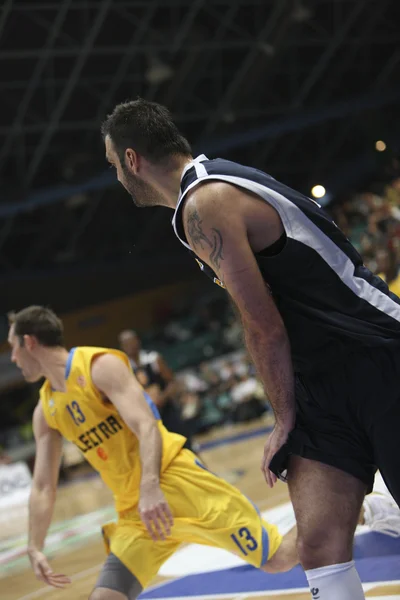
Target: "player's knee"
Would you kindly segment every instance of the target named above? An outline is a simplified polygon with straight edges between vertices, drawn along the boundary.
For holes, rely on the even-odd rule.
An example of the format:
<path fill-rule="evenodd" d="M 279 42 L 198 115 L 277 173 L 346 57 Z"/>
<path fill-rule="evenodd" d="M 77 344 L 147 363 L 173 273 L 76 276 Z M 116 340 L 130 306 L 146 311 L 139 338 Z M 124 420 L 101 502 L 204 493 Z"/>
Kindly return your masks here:
<path fill-rule="evenodd" d="M 311 569 L 334 564 L 351 561 L 352 555 L 352 540 L 349 539 L 348 535 L 337 530 L 333 531 L 327 528 L 326 531 L 311 530 L 305 535 L 299 535 L 297 542 L 297 549 L 299 560 L 304 569 Z"/>
<path fill-rule="evenodd" d="M 263 571 L 272 574 L 282 573 L 290 570 L 296 565 L 298 561 L 293 561 L 292 557 L 280 555 L 274 555 L 262 568 Z"/>
<path fill-rule="evenodd" d="M 297 529 L 293 528 L 288 534 L 284 536 L 278 548 L 274 554 L 262 568 L 266 572 L 274 574 L 278 573 L 287 572 L 300 562 L 299 561 L 297 550 Z"/>
<path fill-rule="evenodd" d="M 129 598 L 124 594 L 110 589 L 101 587 L 96 587 L 89 596 L 89 600 L 135 600 L 136 596 L 129 596 Z"/>

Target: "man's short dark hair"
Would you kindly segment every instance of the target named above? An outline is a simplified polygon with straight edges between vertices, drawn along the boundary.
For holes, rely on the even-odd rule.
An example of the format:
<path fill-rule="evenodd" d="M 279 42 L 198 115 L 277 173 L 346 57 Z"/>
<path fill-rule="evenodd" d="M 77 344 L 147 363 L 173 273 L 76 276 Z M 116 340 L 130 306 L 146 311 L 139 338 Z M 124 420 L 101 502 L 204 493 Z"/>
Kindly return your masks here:
<path fill-rule="evenodd" d="M 40 306 L 30 306 L 20 311 L 8 314 L 10 325 L 14 325 L 14 332 L 22 341 L 24 335 L 31 335 L 36 337 L 40 344 L 44 346 L 53 347 L 64 346 L 63 330 L 63 326 L 62 322 L 52 310 L 46 307 Z"/>
<path fill-rule="evenodd" d="M 137 100 L 122 103 L 116 106 L 113 111 L 102 124 L 101 131 L 104 138 L 108 135 L 111 139 L 122 165 L 124 162 L 124 156 L 127 148 L 132 148 L 150 162 L 158 163 L 175 155 L 191 156 L 191 148 L 189 143 L 180 133 L 167 108 L 157 103 L 138 98 Z"/>

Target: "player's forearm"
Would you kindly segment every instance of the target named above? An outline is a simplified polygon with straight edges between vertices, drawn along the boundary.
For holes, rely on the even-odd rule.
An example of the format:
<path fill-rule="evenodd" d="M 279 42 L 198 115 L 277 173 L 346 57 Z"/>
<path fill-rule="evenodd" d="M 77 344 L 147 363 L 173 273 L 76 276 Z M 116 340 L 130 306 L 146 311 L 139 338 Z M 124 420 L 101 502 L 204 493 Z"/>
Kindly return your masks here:
<path fill-rule="evenodd" d="M 260 325 L 264 322 L 260 317 L 253 322 L 248 319 L 243 319 L 243 323 L 246 343 L 259 375 L 263 383 L 265 390 L 274 412 L 277 423 L 289 429 L 294 426 L 295 414 L 294 379 L 289 340 L 283 327 L 273 328 L 269 331 Z"/>
<path fill-rule="evenodd" d="M 50 488 L 42 488 L 33 487 L 30 495 L 29 504 L 29 525 L 28 546 L 28 550 L 43 550 L 45 539 L 51 522 L 56 496 L 56 492 Z"/>
<path fill-rule="evenodd" d="M 141 488 L 153 485 L 159 485 L 162 453 L 162 438 L 156 421 L 152 421 L 140 426 L 139 439 L 140 453 L 142 473 L 141 478 Z"/>

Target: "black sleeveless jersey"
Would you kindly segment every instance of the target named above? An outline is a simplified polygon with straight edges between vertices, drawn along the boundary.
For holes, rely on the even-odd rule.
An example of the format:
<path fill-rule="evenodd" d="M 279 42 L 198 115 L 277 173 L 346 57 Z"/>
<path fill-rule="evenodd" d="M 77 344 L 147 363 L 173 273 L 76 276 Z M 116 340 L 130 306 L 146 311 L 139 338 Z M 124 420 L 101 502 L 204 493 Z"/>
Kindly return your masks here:
<path fill-rule="evenodd" d="M 369 271 L 363 264 L 362 258 L 326 212 L 314 201 L 293 190 L 261 171 L 222 159 L 209 160 L 202 154 L 186 166 L 182 174 L 180 195 L 173 219 L 173 227 L 178 238 L 193 254 L 185 236 L 182 218 L 182 209 L 187 192 L 199 183 L 210 180 L 225 181 L 256 194 L 275 208 L 280 215 L 286 234 L 286 241 L 281 251 L 270 257 L 261 252 L 255 255 L 261 274 L 269 287 L 282 317 L 290 340 L 294 367 L 296 372 L 305 373 L 322 371 L 340 360 L 345 360 L 349 353 L 361 351 L 363 347 L 391 347 L 400 349 L 400 299 L 388 289 L 386 283 Z M 211 268 L 194 255 L 202 270 L 218 284 L 223 286 Z"/>
<path fill-rule="evenodd" d="M 145 390 L 150 386 L 155 384 L 159 386 L 161 391 L 164 391 L 167 386 L 165 379 L 162 376 L 159 371 L 157 363 L 158 355 L 156 352 L 149 352 L 142 350 L 140 352 L 140 365 L 136 364 L 131 358 L 130 361 L 133 370 L 136 376 L 141 372 L 144 376 L 144 380 L 142 379 L 142 384 Z"/>

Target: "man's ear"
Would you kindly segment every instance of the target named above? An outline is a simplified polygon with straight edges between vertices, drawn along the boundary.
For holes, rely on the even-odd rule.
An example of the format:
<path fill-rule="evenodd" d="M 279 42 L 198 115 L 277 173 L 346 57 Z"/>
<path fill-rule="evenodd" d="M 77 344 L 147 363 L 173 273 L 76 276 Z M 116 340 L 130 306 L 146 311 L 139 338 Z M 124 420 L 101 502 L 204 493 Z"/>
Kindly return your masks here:
<path fill-rule="evenodd" d="M 127 148 L 124 155 L 125 163 L 125 165 L 132 173 L 137 174 L 138 170 L 140 169 L 141 163 L 141 158 L 139 154 L 131 148 Z"/>
<path fill-rule="evenodd" d="M 32 351 L 36 347 L 38 343 L 36 337 L 31 335 L 26 334 L 20 338 L 22 342 L 21 346 L 25 347 L 28 351 Z"/>

